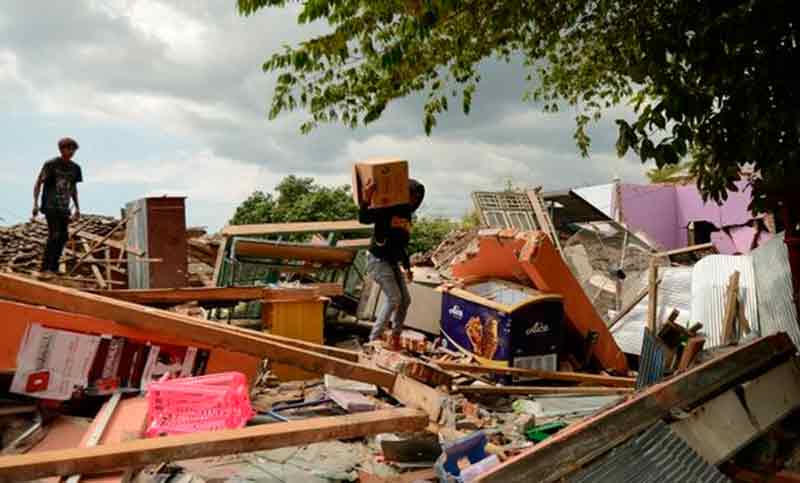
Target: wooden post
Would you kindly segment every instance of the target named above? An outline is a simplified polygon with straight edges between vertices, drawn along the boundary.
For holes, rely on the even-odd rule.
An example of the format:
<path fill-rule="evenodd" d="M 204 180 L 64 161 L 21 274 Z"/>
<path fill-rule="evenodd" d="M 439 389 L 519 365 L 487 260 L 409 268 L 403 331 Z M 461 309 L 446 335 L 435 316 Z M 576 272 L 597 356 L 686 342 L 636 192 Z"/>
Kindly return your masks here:
<path fill-rule="evenodd" d="M 111 265 L 111 253 L 110 248 L 106 245 L 104 252 L 104 256 L 107 261 L 105 265 L 106 273 L 106 279 L 110 281 L 112 280 Z M 109 288 L 111 288 L 111 285 L 109 285 Z"/>
<path fill-rule="evenodd" d="M 653 334 L 657 333 L 657 308 L 658 302 L 657 298 L 658 280 L 658 266 L 655 258 L 651 258 L 650 262 L 648 294 L 649 294 L 648 305 L 648 326 Z"/>
<path fill-rule="evenodd" d="M 730 277 L 726 291 L 725 310 L 723 318 L 723 337 L 722 342 L 727 345 L 736 342 L 738 339 L 735 327 L 736 320 L 739 313 L 738 309 L 739 299 L 738 295 L 739 291 L 739 280 L 740 274 L 737 270 Z"/>

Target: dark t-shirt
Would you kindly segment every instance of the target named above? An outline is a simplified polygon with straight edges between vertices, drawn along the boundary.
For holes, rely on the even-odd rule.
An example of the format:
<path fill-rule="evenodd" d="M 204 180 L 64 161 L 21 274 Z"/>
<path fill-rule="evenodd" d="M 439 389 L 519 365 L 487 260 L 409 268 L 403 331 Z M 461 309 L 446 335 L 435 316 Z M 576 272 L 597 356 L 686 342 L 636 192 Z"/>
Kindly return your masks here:
<path fill-rule="evenodd" d="M 407 204 L 375 209 L 361 208 L 359 214 L 360 223 L 370 224 L 374 223 L 374 229 L 369 252 L 379 259 L 393 263 L 401 263 L 405 269 L 410 269 L 409 257 L 407 249 L 410 238 L 412 214 L 412 208 Z"/>
<path fill-rule="evenodd" d="M 71 161 L 66 161 L 58 157 L 44 163 L 41 174 L 44 186 L 42 195 L 41 206 L 43 212 L 62 213 L 69 214 L 71 196 L 76 184 L 82 181 L 82 172 L 79 165 Z"/>

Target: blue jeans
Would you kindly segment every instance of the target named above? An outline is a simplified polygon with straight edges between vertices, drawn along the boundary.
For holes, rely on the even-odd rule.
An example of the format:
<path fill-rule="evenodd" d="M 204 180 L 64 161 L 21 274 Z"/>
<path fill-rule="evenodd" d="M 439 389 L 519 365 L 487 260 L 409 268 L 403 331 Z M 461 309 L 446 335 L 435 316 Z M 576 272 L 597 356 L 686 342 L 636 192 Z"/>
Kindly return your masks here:
<path fill-rule="evenodd" d="M 411 302 L 405 278 L 397 263 L 391 263 L 380 259 L 368 253 L 367 274 L 380 286 L 385 298 L 379 311 L 374 325 L 370 335 L 370 340 L 379 339 L 391 318 L 393 335 L 401 335 L 406 317 L 408 308 Z"/>

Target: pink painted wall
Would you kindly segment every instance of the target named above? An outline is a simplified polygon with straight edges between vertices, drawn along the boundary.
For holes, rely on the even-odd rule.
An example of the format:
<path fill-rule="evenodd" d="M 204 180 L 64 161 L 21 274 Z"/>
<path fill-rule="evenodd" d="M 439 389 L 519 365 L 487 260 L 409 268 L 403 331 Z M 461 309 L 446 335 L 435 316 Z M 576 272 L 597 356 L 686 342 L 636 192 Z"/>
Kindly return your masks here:
<path fill-rule="evenodd" d="M 620 186 L 624 219 L 633 231 L 642 231 L 664 251 L 688 246 L 688 225 L 694 221 L 707 221 L 713 224 L 719 229 L 741 225 L 750 221 L 753 217 L 748 208 L 751 198 L 751 189 L 744 180 L 737 183 L 738 192 L 728 192 L 728 198 L 720 205 L 712 201 L 704 203 L 696 185 L 646 185 L 624 184 Z M 712 238 L 720 253 L 729 254 L 736 252 L 749 253 L 749 243 L 755 235 L 755 229 L 737 229 L 735 241 L 726 233 L 716 233 Z"/>
<path fill-rule="evenodd" d="M 752 219 L 752 214 L 748 211 L 748 206 L 751 200 L 751 190 L 745 181 L 741 181 L 737 183 L 738 192 L 728 192 L 728 197 L 721 206 L 712 201 L 704 203 L 696 185 L 676 186 L 678 209 L 678 225 L 686 228 L 690 222 L 703 220 L 711 222 L 719 229 L 728 226 L 743 225 Z"/>
<path fill-rule="evenodd" d="M 628 228 L 634 232 L 643 231 L 651 241 L 657 244 L 660 249 L 669 250 L 684 246 L 680 244 L 683 240 L 678 239 L 679 232 L 677 228 L 678 214 L 677 210 L 676 193 L 674 186 L 662 185 L 639 185 L 622 183 L 620 187 L 620 193 L 623 216 Z"/>

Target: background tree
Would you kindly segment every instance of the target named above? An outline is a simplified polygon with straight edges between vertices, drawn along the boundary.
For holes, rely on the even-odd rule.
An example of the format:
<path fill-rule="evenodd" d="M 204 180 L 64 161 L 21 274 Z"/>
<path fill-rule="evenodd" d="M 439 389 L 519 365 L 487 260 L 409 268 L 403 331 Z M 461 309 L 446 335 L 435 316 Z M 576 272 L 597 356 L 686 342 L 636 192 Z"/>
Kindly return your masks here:
<path fill-rule="evenodd" d="M 436 247 L 453 231 L 461 228 L 461 223 L 445 218 L 437 217 L 423 216 L 415 219 L 412 229 L 411 239 L 409 243 L 409 254 L 420 253 L 426 252 Z"/>
<path fill-rule="evenodd" d="M 679 162 L 693 146 L 699 152 L 691 169 L 703 194 L 718 200 L 724 198 L 744 167 L 755 166 L 759 176 L 752 180 L 755 209 L 764 210 L 785 202 L 800 171 L 800 98 L 793 66 L 797 66 L 799 11 L 793 0 L 730 0 L 718 3 L 701 0 L 644 0 L 632 2 L 600 0 L 318 0 L 302 2 L 298 23 L 326 22 L 331 31 L 271 55 L 263 69 L 279 73 L 269 116 L 301 107 L 310 115 L 301 128 L 305 133 L 321 122 L 340 122 L 353 127 L 378 119 L 390 101 L 418 92 L 428 95 L 422 116 L 425 130 L 430 133 L 438 117 L 454 99 L 467 115 L 480 78 L 480 62 L 492 58 L 525 64 L 531 84 L 525 98 L 541 103 L 546 111 L 557 110 L 563 102 L 577 109 L 575 141 L 586 156 L 590 141 L 585 131 L 588 123 L 599 118 L 612 104 L 631 102 L 637 115 L 634 122 L 619 120 L 618 153 L 623 155 L 632 148 L 643 161 L 654 160 L 658 167 Z M 250 15 L 263 7 L 286 7 L 288 0 L 238 0 L 240 12 Z"/>
<path fill-rule="evenodd" d="M 645 173 L 651 183 L 668 183 L 685 181 L 690 178 L 691 162 L 684 162 L 679 164 L 673 164 L 665 165 L 660 168 L 654 168 L 650 169 Z"/>
<path fill-rule="evenodd" d="M 290 175 L 281 180 L 275 188 L 277 199 L 271 194 L 266 194 L 261 191 L 256 191 L 237 208 L 229 224 L 285 223 L 290 222 L 331 221 L 351 220 L 358 217 L 358 210 L 352 200 L 350 185 L 329 187 L 317 185 L 312 178 L 303 178 Z"/>

